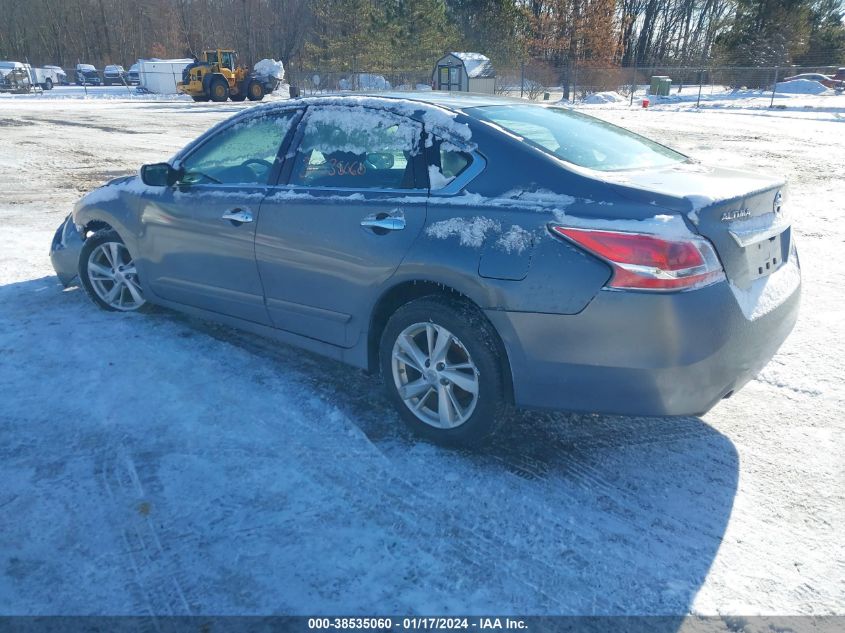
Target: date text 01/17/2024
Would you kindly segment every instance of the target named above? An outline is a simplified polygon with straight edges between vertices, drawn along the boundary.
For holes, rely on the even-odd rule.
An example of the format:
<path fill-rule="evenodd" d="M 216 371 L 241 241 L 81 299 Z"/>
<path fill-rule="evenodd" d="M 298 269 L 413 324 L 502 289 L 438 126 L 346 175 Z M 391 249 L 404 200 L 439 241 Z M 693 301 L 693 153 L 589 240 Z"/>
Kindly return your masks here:
<path fill-rule="evenodd" d="M 408 617 L 395 621 L 391 618 L 385 617 L 336 617 L 332 618 L 308 618 L 308 628 L 312 630 L 331 629 L 362 630 L 390 630 L 394 629 L 413 630 L 522 630 L 527 629 L 527 623 L 523 620 L 519 619 L 492 617 L 461 618 L 451 617 Z"/>

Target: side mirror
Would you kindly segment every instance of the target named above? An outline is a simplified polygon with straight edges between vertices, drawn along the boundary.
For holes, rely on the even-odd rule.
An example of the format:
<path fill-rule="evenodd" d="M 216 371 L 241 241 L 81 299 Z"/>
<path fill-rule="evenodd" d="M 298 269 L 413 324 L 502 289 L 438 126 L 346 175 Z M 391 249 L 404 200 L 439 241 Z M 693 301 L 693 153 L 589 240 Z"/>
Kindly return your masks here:
<path fill-rule="evenodd" d="M 140 172 L 143 183 L 149 186 L 173 186 L 178 180 L 180 175 L 180 171 L 175 169 L 168 163 L 157 163 L 153 164 L 143 165 Z"/>

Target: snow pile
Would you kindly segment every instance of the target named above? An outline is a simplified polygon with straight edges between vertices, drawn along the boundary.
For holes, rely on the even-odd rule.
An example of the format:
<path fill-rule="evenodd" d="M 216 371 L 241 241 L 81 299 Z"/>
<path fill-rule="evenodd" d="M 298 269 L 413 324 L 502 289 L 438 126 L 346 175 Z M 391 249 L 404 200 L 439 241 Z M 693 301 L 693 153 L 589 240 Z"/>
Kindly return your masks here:
<path fill-rule="evenodd" d="M 605 92 L 599 92 L 591 94 L 584 98 L 583 103 L 588 104 L 620 103 L 627 101 L 626 99 L 614 91 L 609 91 Z"/>
<path fill-rule="evenodd" d="M 283 81 L 285 74 L 285 70 L 282 62 L 272 59 L 263 59 L 254 65 L 254 71 L 260 75 L 265 76 Z"/>
<path fill-rule="evenodd" d="M 797 79 L 792 81 L 778 82 L 776 85 L 776 92 L 791 94 L 818 95 L 828 92 L 828 88 L 819 82 L 814 80 L 802 79 Z"/>
<path fill-rule="evenodd" d="M 342 90 L 351 90 L 355 89 L 362 90 L 389 90 L 391 86 L 390 82 L 386 80 L 383 76 L 369 73 L 361 73 L 356 76 L 348 79 L 344 77 L 338 81 L 338 88 Z"/>
<path fill-rule="evenodd" d="M 478 216 L 470 219 L 462 218 L 454 218 L 434 223 L 426 229 L 426 234 L 437 239 L 445 239 L 455 236 L 459 237 L 461 245 L 477 248 L 481 246 L 488 233 L 492 231 L 501 231 L 501 225 L 497 221 L 484 217 Z"/>
<path fill-rule="evenodd" d="M 383 76 L 366 73 L 361 73 L 358 78 L 358 83 L 361 90 L 386 90 L 391 88 L 391 84 Z"/>

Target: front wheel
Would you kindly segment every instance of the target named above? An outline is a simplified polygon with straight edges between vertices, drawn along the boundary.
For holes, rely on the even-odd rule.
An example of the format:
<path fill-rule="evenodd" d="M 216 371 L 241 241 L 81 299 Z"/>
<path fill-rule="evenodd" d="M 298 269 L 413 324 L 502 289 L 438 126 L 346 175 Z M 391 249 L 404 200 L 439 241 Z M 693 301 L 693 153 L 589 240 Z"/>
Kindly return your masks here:
<path fill-rule="evenodd" d="M 247 95 L 250 101 L 258 101 L 262 100 L 265 94 L 263 86 L 259 81 L 254 80 L 249 82 L 247 89 Z"/>
<path fill-rule="evenodd" d="M 212 78 L 209 84 L 209 94 L 211 101 L 218 102 L 225 102 L 229 97 L 229 89 L 228 84 L 222 76 L 217 76 Z"/>
<path fill-rule="evenodd" d="M 380 365 L 389 397 L 393 400 L 405 422 L 414 432 L 438 443 L 453 445 L 479 445 L 501 425 L 507 415 L 501 359 L 495 341 L 496 334 L 481 313 L 469 305 L 436 297 L 425 297 L 413 301 L 399 308 L 388 321 L 380 343 Z"/>
<path fill-rule="evenodd" d="M 133 258 L 123 241 L 114 230 L 102 230 L 88 237 L 80 251 L 79 277 L 85 290 L 94 303 L 106 311 L 136 311 L 147 306 L 138 278 L 136 266 Z"/>

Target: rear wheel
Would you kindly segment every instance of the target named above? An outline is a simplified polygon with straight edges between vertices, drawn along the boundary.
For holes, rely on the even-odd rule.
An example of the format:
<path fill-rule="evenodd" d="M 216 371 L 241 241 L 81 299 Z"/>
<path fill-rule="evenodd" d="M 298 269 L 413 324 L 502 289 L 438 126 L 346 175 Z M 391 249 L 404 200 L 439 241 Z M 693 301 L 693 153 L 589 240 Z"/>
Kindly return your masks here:
<path fill-rule="evenodd" d="M 81 249 L 79 269 L 79 277 L 85 290 L 94 303 L 106 311 L 135 311 L 147 306 L 138 278 L 137 270 L 132 256 L 123 241 L 115 231 L 108 229 L 99 231 L 88 238 Z"/>
<path fill-rule="evenodd" d="M 46 78 L 44 84 L 44 89 L 47 90 L 51 90 L 53 87 L 53 83 L 51 79 L 50 78 Z"/>
<path fill-rule="evenodd" d="M 225 78 L 217 76 L 212 78 L 209 84 L 209 91 L 210 99 L 215 102 L 223 102 L 227 100 L 229 96 L 229 88 Z"/>
<path fill-rule="evenodd" d="M 399 308 L 387 323 L 380 343 L 380 364 L 388 394 L 398 409 L 405 423 L 416 433 L 439 443 L 454 445 L 480 444 L 501 425 L 507 414 L 500 358 L 495 342 L 496 334 L 483 316 L 470 305 L 435 297 L 425 297 L 413 301 Z"/>
<path fill-rule="evenodd" d="M 249 82 L 247 89 L 247 95 L 250 101 L 259 101 L 263 99 L 264 95 L 264 90 L 263 86 L 258 80 L 253 80 Z"/>

